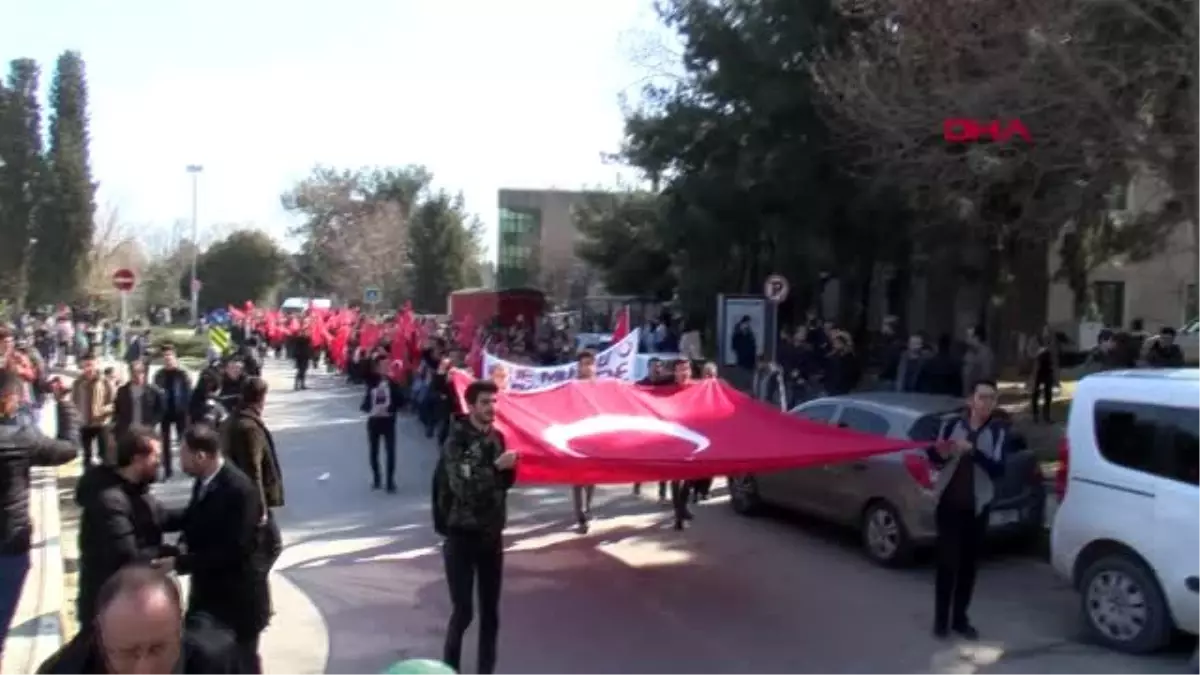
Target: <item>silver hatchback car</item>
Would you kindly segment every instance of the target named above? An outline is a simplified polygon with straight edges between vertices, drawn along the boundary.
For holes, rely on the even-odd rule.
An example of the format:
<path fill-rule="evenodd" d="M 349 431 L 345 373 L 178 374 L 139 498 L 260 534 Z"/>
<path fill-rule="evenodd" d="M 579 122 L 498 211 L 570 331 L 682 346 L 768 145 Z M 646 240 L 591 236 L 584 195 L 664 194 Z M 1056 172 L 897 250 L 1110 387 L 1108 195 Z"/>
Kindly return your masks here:
<path fill-rule="evenodd" d="M 936 537 L 934 484 L 936 472 L 921 449 L 871 457 L 866 460 L 728 478 L 731 503 L 736 512 L 751 516 L 767 503 L 839 524 L 859 528 L 865 553 L 875 562 L 893 567 L 910 561 L 915 550 L 932 544 Z M 901 392 L 863 392 L 811 400 L 792 409 L 789 413 L 819 422 L 893 438 L 933 442 L 945 420 L 962 412 L 962 398 Z M 996 497 L 990 509 L 988 534 L 1039 536 L 1043 529 L 1046 491 L 1037 457 L 1026 448 L 1006 455 L 1004 476 L 996 483 Z"/>

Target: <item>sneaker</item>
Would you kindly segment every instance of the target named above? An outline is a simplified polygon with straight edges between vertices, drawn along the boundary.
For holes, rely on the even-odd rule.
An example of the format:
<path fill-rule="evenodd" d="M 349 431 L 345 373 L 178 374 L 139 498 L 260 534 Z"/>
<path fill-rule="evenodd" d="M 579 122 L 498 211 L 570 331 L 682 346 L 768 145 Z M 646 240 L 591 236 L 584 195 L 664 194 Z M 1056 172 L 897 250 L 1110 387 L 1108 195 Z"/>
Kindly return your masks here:
<path fill-rule="evenodd" d="M 966 639 L 974 641 L 979 639 L 979 633 L 971 624 L 965 622 L 954 625 L 953 630 L 954 632 Z"/>

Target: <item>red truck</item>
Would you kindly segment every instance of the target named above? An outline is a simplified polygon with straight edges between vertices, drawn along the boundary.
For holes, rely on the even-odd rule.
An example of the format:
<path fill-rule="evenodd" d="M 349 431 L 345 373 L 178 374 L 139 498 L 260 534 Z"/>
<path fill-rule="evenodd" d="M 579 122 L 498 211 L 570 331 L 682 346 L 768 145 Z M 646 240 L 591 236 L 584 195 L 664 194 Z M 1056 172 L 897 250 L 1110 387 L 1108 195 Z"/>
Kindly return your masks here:
<path fill-rule="evenodd" d="M 466 316 L 471 316 L 476 326 L 488 326 L 493 319 L 497 319 L 502 326 L 509 326 L 517 323 L 519 318 L 527 327 L 532 327 L 534 320 L 545 311 L 546 302 L 544 293 L 536 289 L 516 288 L 503 290 L 475 289 L 463 289 L 451 292 L 448 298 L 448 313 L 454 323 L 461 323 Z"/>

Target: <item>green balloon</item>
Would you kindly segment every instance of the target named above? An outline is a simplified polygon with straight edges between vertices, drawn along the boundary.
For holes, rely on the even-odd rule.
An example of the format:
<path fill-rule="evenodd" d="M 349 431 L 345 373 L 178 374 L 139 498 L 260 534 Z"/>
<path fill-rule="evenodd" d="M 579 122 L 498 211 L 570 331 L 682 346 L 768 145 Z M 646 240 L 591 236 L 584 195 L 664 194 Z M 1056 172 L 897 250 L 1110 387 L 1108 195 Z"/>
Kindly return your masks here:
<path fill-rule="evenodd" d="M 440 661 L 429 659 L 410 659 L 394 663 L 382 672 L 386 675 L 413 674 L 450 675 L 454 675 L 456 671 L 446 664 Z"/>

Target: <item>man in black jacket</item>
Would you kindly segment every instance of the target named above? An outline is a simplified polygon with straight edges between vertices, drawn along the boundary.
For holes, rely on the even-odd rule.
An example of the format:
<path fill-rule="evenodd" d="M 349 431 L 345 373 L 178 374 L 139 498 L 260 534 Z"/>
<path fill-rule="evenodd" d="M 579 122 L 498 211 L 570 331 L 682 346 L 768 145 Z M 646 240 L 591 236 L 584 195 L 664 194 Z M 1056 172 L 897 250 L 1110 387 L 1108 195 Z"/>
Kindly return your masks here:
<path fill-rule="evenodd" d="M 988 379 L 973 383 L 966 413 L 944 424 L 934 445 L 926 450 L 929 462 L 940 471 L 934 488 L 936 497 L 935 518 L 937 527 L 934 636 L 945 637 L 950 629 L 968 639 L 978 639 L 978 633 L 967 617 L 976 577 L 979 547 L 987 526 L 989 508 L 995 493 L 993 481 L 1003 476 L 1005 456 L 1017 448 L 1017 440 L 1007 423 L 993 417 L 997 399 L 997 383 Z"/>
<path fill-rule="evenodd" d="M 163 546 L 163 530 L 167 513 L 149 489 L 157 474 L 161 454 L 158 436 L 150 427 L 134 426 L 127 429 L 117 443 L 115 466 L 104 465 L 84 474 L 76 487 L 75 500 L 82 510 L 78 536 L 80 560 L 77 606 L 79 623 L 86 630 L 94 617 L 97 596 L 103 584 L 119 570 L 132 563 L 147 564 L 156 559 L 169 555 L 173 548 Z"/>
<path fill-rule="evenodd" d="M 374 369 L 365 376 L 366 384 L 364 396 L 359 410 L 368 415 L 366 423 L 369 463 L 372 474 L 372 490 L 378 490 L 384 487 L 384 477 L 386 477 L 386 489 L 390 494 L 397 491 L 395 479 L 396 459 L 396 432 L 397 414 L 403 402 L 403 393 L 399 385 L 386 376 L 386 357 L 381 357 L 374 361 Z M 385 458 L 384 474 L 380 469 L 379 454 L 380 446 L 383 447 Z"/>
<path fill-rule="evenodd" d="M 167 347 L 162 351 L 163 366 L 154 376 L 154 383 L 162 393 L 163 405 L 163 413 L 160 425 L 161 446 L 163 454 L 163 476 L 168 479 L 172 476 L 173 468 L 171 450 L 173 435 L 181 440 L 187 425 L 189 403 L 192 387 L 191 379 L 187 371 L 179 366 L 178 357 L 173 347 Z"/>
<path fill-rule="evenodd" d="M 57 403 L 57 439 L 51 439 L 44 436 L 37 427 L 23 423 L 17 418 L 24 383 L 15 372 L 6 368 L 0 368 L 0 654 L 8 633 L 30 565 L 32 527 L 29 512 L 29 495 L 32 466 L 56 466 L 68 463 L 76 457 L 80 449 L 78 416 L 70 400 L 70 390 L 55 379 L 53 389 Z"/>
<path fill-rule="evenodd" d="M 163 415 L 163 407 L 162 392 L 154 385 L 147 381 L 146 366 L 142 361 L 134 361 L 130 366 L 130 380 L 117 388 L 114 400 L 114 434 L 118 441 L 133 426 L 142 426 L 156 429 Z"/>
<path fill-rule="evenodd" d="M 445 536 L 443 547 L 446 574 L 453 608 L 447 631 L 443 661 L 459 672 L 463 636 L 472 621 L 476 579 L 478 583 L 478 603 L 480 618 L 477 673 L 486 674 L 494 672 L 497 657 L 498 611 L 503 562 L 502 531 L 506 525 L 506 494 L 515 481 L 516 453 L 506 450 L 503 437 L 493 428 L 495 399 L 498 389 L 492 381 L 475 381 L 464 392 L 469 414 L 456 422 L 450 433 L 435 471 L 433 505 L 436 529 Z"/>
<path fill-rule="evenodd" d="M 102 674 L 179 673 L 187 675 L 241 673 L 241 667 L 232 633 L 207 617 L 195 616 L 184 622 L 181 595 L 177 584 L 164 573 L 144 565 L 133 565 L 120 569 L 101 587 L 97 600 L 97 616 L 88 629 L 81 632 L 40 665 L 38 673 Z"/>
<path fill-rule="evenodd" d="M 183 470 L 195 478 L 191 500 L 178 520 L 186 550 L 177 557 L 160 559 L 154 565 L 161 569 L 191 575 L 188 615 L 207 614 L 233 631 L 242 663 L 243 673 L 262 673 L 258 651 L 259 636 L 269 621 L 271 609 L 269 589 L 258 544 L 259 527 L 264 518 L 259 493 L 253 482 L 237 467 L 223 459 L 220 437 L 216 430 L 204 423 L 196 423 L 186 433 L 180 456 Z"/>

